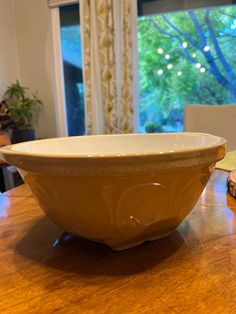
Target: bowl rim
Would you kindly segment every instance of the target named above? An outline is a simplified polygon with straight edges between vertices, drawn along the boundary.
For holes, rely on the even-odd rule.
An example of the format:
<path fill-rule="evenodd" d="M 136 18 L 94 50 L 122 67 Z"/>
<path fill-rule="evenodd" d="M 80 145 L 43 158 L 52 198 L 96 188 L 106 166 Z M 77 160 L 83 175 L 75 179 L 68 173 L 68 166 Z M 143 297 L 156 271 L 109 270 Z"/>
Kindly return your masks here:
<path fill-rule="evenodd" d="M 181 155 L 191 154 L 195 155 L 208 150 L 218 148 L 227 144 L 227 140 L 225 138 L 205 133 L 195 132 L 172 132 L 168 133 L 143 133 L 116 134 L 96 135 L 73 136 L 69 137 L 59 137 L 37 140 L 30 141 L 18 143 L 0 147 L 0 155 L 3 159 L 5 155 L 15 155 L 25 157 L 32 157 L 45 159 L 77 159 L 81 160 L 106 159 L 113 159 L 115 158 L 124 159 L 144 157 L 151 157 Z M 133 153 L 132 152 L 123 154 L 121 153 L 109 153 L 75 154 L 64 154 L 56 153 L 58 154 L 46 153 L 25 152 L 18 150 L 14 150 L 15 147 L 18 147 L 24 144 L 27 144 L 39 142 L 49 142 L 55 140 L 59 141 L 64 140 L 70 138 L 83 138 L 87 136 L 92 137 L 104 137 L 129 136 L 160 136 L 168 135 L 180 135 L 205 136 L 214 138 L 218 138 L 219 142 L 214 144 L 200 147 L 198 146 L 191 148 L 185 148 L 181 149 L 162 152 L 160 151 Z"/>
<path fill-rule="evenodd" d="M 38 153 L 26 152 L 14 150 L 14 148 L 23 144 L 28 144 L 38 142 L 48 142 L 54 140 L 58 141 L 69 138 L 80 138 L 85 136 L 62 137 L 45 139 L 24 142 L 10 145 L 6 146 L 0 147 L 0 157 L 7 162 L 7 157 L 12 157 L 16 156 L 29 159 L 27 158 L 38 160 L 71 160 L 90 161 L 90 162 L 102 160 L 127 160 L 141 159 L 158 158 L 162 159 L 168 157 L 176 157 L 176 158 L 188 155 L 191 155 L 193 157 L 199 155 L 199 154 L 209 150 L 214 150 L 220 147 L 226 146 L 227 140 L 221 137 L 205 133 L 195 132 L 175 132 L 171 133 L 148 133 L 142 134 L 138 133 L 120 134 L 98 135 L 89 135 L 87 136 L 100 137 L 106 137 L 104 136 L 114 137 L 118 135 L 123 136 L 130 135 L 135 136 L 146 135 L 144 136 L 169 135 L 180 135 L 205 136 L 214 138 L 218 138 L 218 143 L 201 147 L 185 148 L 177 150 L 168 151 L 164 152 L 159 151 L 144 153 L 146 152 L 134 153 L 127 153 L 123 154 L 117 153 L 95 154 L 73 154 L 75 155 L 67 154 L 56 154 Z"/>

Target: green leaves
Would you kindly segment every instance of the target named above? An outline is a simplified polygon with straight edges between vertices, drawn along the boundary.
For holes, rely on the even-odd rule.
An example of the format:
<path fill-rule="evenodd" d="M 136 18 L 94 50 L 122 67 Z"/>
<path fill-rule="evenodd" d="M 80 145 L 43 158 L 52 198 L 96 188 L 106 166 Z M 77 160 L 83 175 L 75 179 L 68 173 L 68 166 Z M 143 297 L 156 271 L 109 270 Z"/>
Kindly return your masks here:
<path fill-rule="evenodd" d="M 39 98 L 37 92 L 31 94 L 28 92 L 28 88 L 21 86 L 17 79 L 16 83 L 11 84 L 7 89 L 4 95 L 4 100 L 8 109 L 8 113 L 12 121 L 12 125 L 14 128 L 25 129 L 32 128 L 37 119 L 37 116 L 43 104 Z"/>
<path fill-rule="evenodd" d="M 11 99 L 13 101 L 17 101 L 19 99 L 24 99 L 26 92 L 29 89 L 21 86 L 18 80 L 17 79 L 16 83 L 9 85 L 4 95 L 4 98 L 7 99 Z"/>

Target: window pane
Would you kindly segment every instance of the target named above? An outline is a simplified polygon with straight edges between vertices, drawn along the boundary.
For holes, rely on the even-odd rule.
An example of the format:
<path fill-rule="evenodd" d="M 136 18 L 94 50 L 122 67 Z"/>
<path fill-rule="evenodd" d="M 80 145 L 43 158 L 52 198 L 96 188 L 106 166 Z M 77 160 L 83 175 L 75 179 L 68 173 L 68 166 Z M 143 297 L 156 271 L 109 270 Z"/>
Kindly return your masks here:
<path fill-rule="evenodd" d="M 236 53 L 235 49 L 236 41 L 236 5 L 218 6 L 219 1 L 215 1 L 217 6 L 209 7 L 194 9 L 186 10 L 186 4 L 193 5 L 194 1 L 184 1 L 184 8 L 180 4 L 170 12 L 160 13 L 159 3 L 164 7 L 165 2 L 170 6 L 171 1 L 139 1 L 139 15 L 148 11 L 148 15 L 138 17 L 138 40 L 139 60 L 140 94 L 139 108 L 140 112 L 140 132 L 170 132 L 183 130 L 183 109 L 186 104 L 217 104 L 236 103 Z M 153 14 L 150 13 L 153 6 Z M 201 8 L 203 2 L 195 1 L 201 3 Z M 148 3 L 149 7 L 145 7 Z"/>
<path fill-rule="evenodd" d="M 67 117 L 68 131 L 68 135 L 82 135 L 85 133 L 84 116 L 84 89 L 82 71 L 82 56 L 81 35 L 80 30 L 79 9 L 79 5 L 74 5 L 62 6 L 60 9 L 61 35 L 61 42 L 63 62 L 64 74 L 65 93 Z"/>

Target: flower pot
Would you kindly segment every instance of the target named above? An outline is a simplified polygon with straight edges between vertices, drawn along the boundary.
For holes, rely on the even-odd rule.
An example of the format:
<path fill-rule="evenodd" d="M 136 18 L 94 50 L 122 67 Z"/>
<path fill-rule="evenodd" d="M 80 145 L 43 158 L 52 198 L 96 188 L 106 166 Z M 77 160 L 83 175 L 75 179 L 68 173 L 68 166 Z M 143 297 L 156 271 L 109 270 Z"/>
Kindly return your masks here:
<path fill-rule="evenodd" d="M 35 140 L 35 130 L 33 129 L 13 129 L 12 134 L 13 139 L 13 143 L 18 143 L 28 141 Z"/>

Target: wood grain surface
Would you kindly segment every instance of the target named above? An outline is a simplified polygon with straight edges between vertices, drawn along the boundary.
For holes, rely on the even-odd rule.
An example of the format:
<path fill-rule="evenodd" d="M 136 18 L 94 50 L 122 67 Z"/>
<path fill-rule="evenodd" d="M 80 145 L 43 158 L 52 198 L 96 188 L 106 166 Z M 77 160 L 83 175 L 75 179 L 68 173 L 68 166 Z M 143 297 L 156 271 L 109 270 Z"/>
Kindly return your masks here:
<path fill-rule="evenodd" d="M 137 247 L 121 252 L 114 252 L 104 246 L 85 240 L 62 236 L 62 231 L 46 218 L 25 186 L 21 186 L 0 196 L 0 313 L 104 313 L 190 313 L 213 314 L 236 313 L 236 200 L 226 192 L 226 181 L 228 173 L 221 171 L 215 171 L 195 208 L 171 236 L 154 242 L 149 242 Z"/>
<path fill-rule="evenodd" d="M 7 145 L 10 145 L 11 144 L 11 140 L 9 134 L 5 132 L 2 132 L 0 129 L 0 147 Z M 6 165 L 5 160 L 4 162 L 1 158 L 0 161 L 0 166 L 2 165 Z"/>

